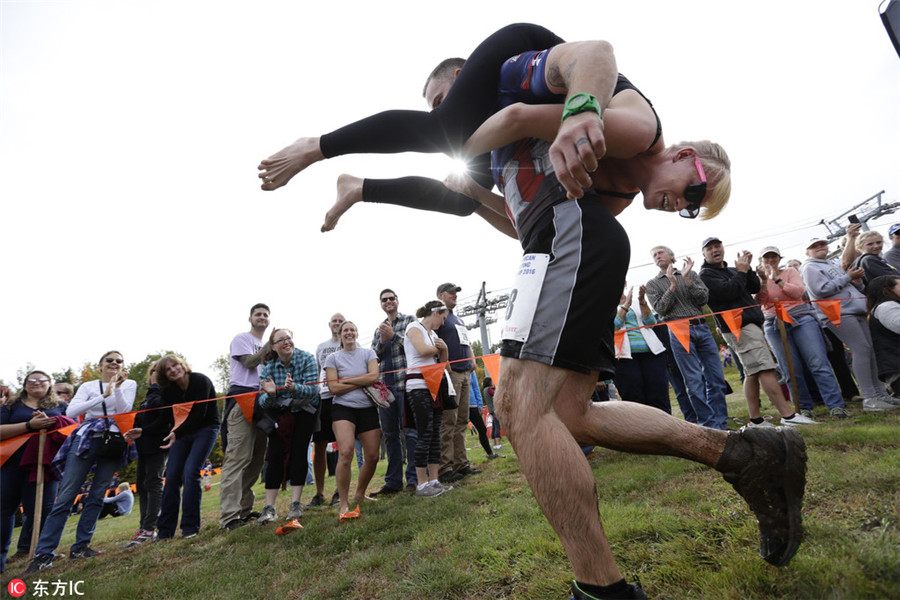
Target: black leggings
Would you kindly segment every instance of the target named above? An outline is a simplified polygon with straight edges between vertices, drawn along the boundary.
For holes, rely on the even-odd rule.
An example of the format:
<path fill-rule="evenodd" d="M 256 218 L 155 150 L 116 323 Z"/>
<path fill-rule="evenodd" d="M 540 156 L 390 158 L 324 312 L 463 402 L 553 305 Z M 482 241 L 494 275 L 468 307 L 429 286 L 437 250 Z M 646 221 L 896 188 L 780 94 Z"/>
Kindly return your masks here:
<path fill-rule="evenodd" d="M 500 68 L 507 59 L 525 51 L 547 49 L 565 41 L 539 25 L 519 23 L 506 26 L 485 39 L 472 53 L 440 106 L 430 112 L 402 110 L 386 111 L 361 120 L 320 137 L 320 149 L 326 158 L 353 153 L 443 152 L 449 154 L 458 151 L 475 130 L 496 110 Z M 479 204 L 469 198 L 446 189 L 440 181 L 423 178 L 407 178 L 396 180 L 365 180 L 362 199 L 367 202 L 386 203 L 465 216 L 473 213 Z M 487 188 L 492 187 L 489 156 L 483 155 L 470 166 L 470 173 L 477 182 Z"/>
<path fill-rule="evenodd" d="M 285 441 L 279 434 L 279 430 L 284 431 L 284 415 L 279 421 L 279 426 L 268 437 L 268 457 L 265 478 L 265 489 L 279 489 L 286 480 L 290 480 L 292 486 L 303 486 L 306 482 L 308 471 L 308 458 L 307 451 L 316 421 L 316 414 L 303 411 L 298 413 L 290 413 L 288 418 L 293 420 L 293 430 L 290 434 L 289 441 L 289 448 Z"/>
<path fill-rule="evenodd" d="M 407 396 L 413 409 L 418 437 L 414 457 L 414 463 L 417 468 L 426 468 L 428 464 L 441 464 L 441 438 L 440 434 L 443 410 L 434 408 L 431 395 L 428 390 L 415 389 L 407 391 Z"/>
<path fill-rule="evenodd" d="M 469 420 L 478 432 L 479 440 L 482 447 L 488 456 L 492 456 L 493 452 L 488 438 L 485 424 L 483 420 L 481 412 L 478 407 L 469 406 Z"/>

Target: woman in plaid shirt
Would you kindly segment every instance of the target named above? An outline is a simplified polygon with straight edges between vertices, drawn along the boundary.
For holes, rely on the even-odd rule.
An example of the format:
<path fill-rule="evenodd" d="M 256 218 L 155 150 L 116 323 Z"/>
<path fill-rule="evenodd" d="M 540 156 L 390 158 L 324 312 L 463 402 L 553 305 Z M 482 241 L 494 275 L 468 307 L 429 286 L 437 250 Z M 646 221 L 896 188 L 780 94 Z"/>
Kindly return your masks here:
<path fill-rule="evenodd" d="M 272 349 L 268 354 L 260 376 L 261 384 L 260 404 L 276 421 L 277 425 L 269 435 L 268 460 L 265 476 L 266 502 L 258 522 L 264 524 L 277 518 L 275 503 L 279 489 L 285 485 L 286 479 L 291 481 L 291 502 L 287 519 L 296 519 L 302 516 L 302 505 L 300 500 L 308 472 L 307 449 L 316 428 L 319 403 L 317 386 L 318 374 L 315 357 L 308 352 L 295 348 L 290 329 L 274 329 L 269 340 Z"/>

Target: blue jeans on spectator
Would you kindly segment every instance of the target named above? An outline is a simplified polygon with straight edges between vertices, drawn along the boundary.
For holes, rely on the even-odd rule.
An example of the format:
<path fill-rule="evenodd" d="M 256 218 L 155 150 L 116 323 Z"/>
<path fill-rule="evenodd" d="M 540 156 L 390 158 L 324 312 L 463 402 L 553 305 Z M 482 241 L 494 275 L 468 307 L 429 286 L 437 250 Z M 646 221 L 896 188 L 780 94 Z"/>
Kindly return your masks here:
<path fill-rule="evenodd" d="M 0 470 L 0 519 L 0 573 L 4 570 L 15 524 L 15 515 L 21 503 L 23 510 L 23 524 L 20 539 L 24 535 L 30 544 L 30 536 L 33 525 L 36 489 L 36 483 L 28 481 L 30 471 L 18 466 L 22 453 L 17 453 L 6 462 Z M 45 521 L 51 510 L 58 487 L 58 481 L 46 481 L 43 488 L 42 521 Z"/>
<path fill-rule="evenodd" d="M 811 394 L 805 380 L 803 371 L 807 369 L 813 377 L 823 401 L 828 408 L 845 407 L 841 391 L 827 357 L 827 351 L 822 332 L 815 317 L 811 315 L 805 315 L 798 317 L 792 317 L 794 324 L 784 323 L 790 349 L 801 409 L 813 410 L 814 405 Z M 790 378 L 784 347 L 778 327 L 774 319 L 767 319 L 764 326 L 765 336 L 786 379 Z"/>
<path fill-rule="evenodd" d="M 670 332 L 672 350 L 677 364 L 682 374 L 691 404 L 699 424 L 704 426 L 727 431 L 727 409 L 725 397 L 726 384 L 717 345 L 707 325 L 690 323 L 690 352 L 685 351 L 678 339 Z"/>
<path fill-rule="evenodd" d="M 92 485 L 77 525 L 75 542 L 70 549 L 75 550 L 88 545 L 92 539 L 107 490 L 121 460 L 117 458 L 97 458 L 96 453 L 101 444 L 100 437 L 95 437 L 91 442 L 89 451 L 80 457 L 75 454 L 78 444 L 73 440 L 66 460 L 64 476 L 59 488 L 56 500 L 45 523 L 34 554 L 52 554 L 58 545 L 75 500 L 92 466 L 96 464 Z"/>
<path fill-rule="evenodd" d="M 196 534 L 200 528 L 201 481 L 200 472 L 214 445 L 219 431 L 219 426 L 208 426 L 177 438 L 169 452 L 165 483 L 158 522 L 158 538 L 173 538 L 178 518 L 179 500 L 182 506 L 181 527 L 183 535 Z"/>
<path fill-rule="evenodd" d="M 403 490 L 403 451 L 401 437 L 401 431 L 405 440 L 407 461 L 406 478 L 408 484 L 418 485 L 414 459 L 417 442 L 417 430 L 403 427 L 404 413 L 404 393 L 392 386 L 391 390 L 396 400 L 387 408 L 379 408 L 381 427 L 387 454 L 387 466 L 385 476 L 385 486 L 392 489 Z"/>

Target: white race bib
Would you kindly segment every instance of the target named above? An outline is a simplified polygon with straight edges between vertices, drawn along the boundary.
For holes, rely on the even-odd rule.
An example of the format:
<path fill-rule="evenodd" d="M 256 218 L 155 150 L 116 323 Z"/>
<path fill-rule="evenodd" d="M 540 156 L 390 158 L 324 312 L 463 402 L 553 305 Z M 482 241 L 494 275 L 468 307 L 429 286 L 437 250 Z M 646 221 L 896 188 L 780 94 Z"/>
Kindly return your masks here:
<path fill-rule="evenodd" d="M 467 333 L 467 329 L 465 325 L 455 324 L 456 329 L 458 334 L 459 340 L 460 345 L 465 346 L 469 346 L 470 344 Z"/>
<path fill-rule="evenodd" d="M 523 257 L 514 280 L 514 285 L 509 297 L 502 336 L 503 340 L 525 342 L 529 335 L 540 294 L 550 258 L 550 254 L 527 254 Z"/>

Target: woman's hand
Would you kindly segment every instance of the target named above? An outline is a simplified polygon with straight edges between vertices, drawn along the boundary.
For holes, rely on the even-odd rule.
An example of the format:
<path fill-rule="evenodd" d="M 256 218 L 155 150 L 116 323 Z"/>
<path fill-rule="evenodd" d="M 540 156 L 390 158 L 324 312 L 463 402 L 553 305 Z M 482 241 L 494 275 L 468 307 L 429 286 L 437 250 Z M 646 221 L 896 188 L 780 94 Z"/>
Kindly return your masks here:
<path fill-rule="evenodd" d="M 163 440 L 164 444 L 161 445 L 160 448 L 165 450 L 170 449 L 176 440 L 176 435 L 173 429 Z"/>
<path fill-rule="evenodd" d="M 444 350 L 448 350 L 448 347 L 446 343 L 440 338 L 436 338 L 434 341 L 434 345 L 437 350 L 440 351 Z"/>
<path fill-rule="evenodd" d="M 123 434 L 124 439 L 129 443 L 141 437 L 142 433 L 142 428 L 133 428 Z"/>
<path fill-rule="evenodd" d="M 289 391 L 293 391 L 295 387 L 292 377 L 291 373 L 288 373 L 286 378 L 285 385 L 284 387 Z"/>
<path fill-rule="evenodd" d="M 37 430 L 47 429 L 56 423 L 56 419 L 53 417 L 49 417 L 42 411 L 38 410 L 33 413 L 32 419 L 29 420 L 30 429 Z"/>
<path fill-rule="evenodd" d="M 261 387 L 264 392 L 270 395 L 276 394 L 277 388 L 271 376 L 265 380 L 261 382 Z"/>

